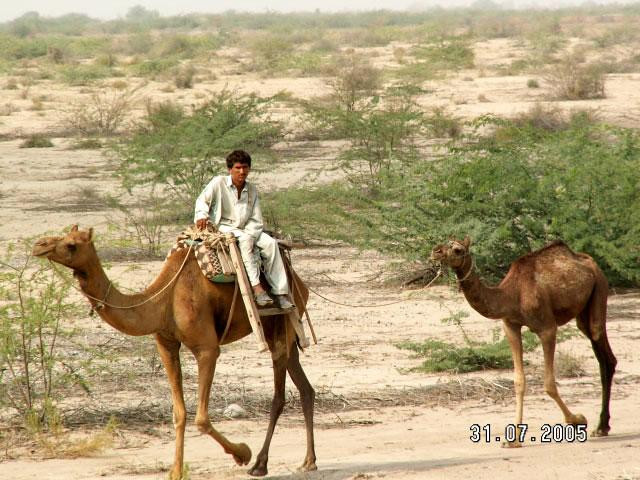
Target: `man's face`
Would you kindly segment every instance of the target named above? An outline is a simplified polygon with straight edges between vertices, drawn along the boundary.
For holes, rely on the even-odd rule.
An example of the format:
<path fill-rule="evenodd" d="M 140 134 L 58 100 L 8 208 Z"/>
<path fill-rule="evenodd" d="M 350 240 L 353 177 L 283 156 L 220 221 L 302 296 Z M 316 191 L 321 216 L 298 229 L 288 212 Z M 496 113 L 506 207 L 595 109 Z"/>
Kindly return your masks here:
<path fill-rule="evenodd" d="M 237 162 L 229 169 L 229 173 L 231 177 L 233 184 L 237 186 L 242 186 L 250 172 L 250 166 L 246 164 Z"/>

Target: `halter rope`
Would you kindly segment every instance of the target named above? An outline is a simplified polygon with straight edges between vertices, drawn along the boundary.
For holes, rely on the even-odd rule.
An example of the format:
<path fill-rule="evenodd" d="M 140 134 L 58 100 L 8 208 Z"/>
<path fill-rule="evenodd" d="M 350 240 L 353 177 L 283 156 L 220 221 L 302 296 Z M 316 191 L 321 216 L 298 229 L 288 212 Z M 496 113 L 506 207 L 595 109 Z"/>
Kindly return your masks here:
<path fill-rule="evenodd" d="M 180 267 L 173 277 L 164 287 L 147 299 L 137 304 L 128 306 L 118 306 L 105 302 L 111 288 L 112 283 L 110 280 L 103 300 L 90 295 L 79 288 L 74 284 L 68 281 L 57 268 L 53 262 L 49 259 L 49 261 L 53 269 L 63 280 L 66 283 L 76 290 L 78 291 L 88 298 L 98 302 L 94 309 L 99 310 L 107 306 L 116 309 L 130 309 L 139 307 L 147 303 L 165 291 L 176 279 L 184 267 L 192 249 L 192 245 L 190 245 L 187 253 Z"/>

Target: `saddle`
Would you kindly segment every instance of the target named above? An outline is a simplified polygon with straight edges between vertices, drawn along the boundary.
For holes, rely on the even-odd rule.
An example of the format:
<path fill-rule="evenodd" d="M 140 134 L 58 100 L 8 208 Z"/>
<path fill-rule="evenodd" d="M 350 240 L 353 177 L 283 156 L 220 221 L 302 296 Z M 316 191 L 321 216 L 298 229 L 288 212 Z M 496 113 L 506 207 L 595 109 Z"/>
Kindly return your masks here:
<path fill-rule="evenodd" d="M 215 283 L 231 283 L 236 281 L 236 272 L 230 256 L 228 242 L 233 240 L 233 233 L 224 234 L 219 232 L 212 225 L 208 225 L 206 230 L 200 230 L 190 227 L 181 233 L 177 238 L 176 242 L 168 253 L 167 258 L 177 251 L 191 246 L 203 275 L 211 281 Z"/>

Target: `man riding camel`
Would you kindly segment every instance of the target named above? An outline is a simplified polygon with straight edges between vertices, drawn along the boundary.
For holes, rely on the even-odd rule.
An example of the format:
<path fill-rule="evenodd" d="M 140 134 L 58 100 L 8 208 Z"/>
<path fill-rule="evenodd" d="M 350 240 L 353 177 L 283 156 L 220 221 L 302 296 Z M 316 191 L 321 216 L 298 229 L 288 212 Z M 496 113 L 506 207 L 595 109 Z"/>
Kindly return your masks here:
<path fill-rule="evenodd" d="M 253 250 L 256 246 L 262 260 L 263 270 L 279 307 L 285 309 L 290 309 L 294 306 L 288 298 L 289 288 L 286 273 L 276 240 L 263 231 L 263 220 L 256 186 L 246 181 L 251 169 L 251 156 L 243 150 L 235 150 L 225 157 L 229 175 L 214 176 L 196 200 L 194 220 L 197 228 L 204 230 L 209 222 L 223 233 L 231 232 L 237 238 L 241 254 L 254 294 L 257 305 L 263 307 L 274 303 L 260 283 L 258 260 Z"/>

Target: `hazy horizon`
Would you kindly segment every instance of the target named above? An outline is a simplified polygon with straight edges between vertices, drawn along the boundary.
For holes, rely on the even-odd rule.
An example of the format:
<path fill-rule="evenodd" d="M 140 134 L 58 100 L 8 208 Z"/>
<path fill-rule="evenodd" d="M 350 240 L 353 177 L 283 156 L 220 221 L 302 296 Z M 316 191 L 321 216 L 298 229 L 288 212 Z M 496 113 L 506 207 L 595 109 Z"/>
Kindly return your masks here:
<path fill-rule="evenodd" d="M 302 4 L 288 0 L 265 1 L 261 0 L 223 0 L 215 2 L 204 2 L 200 0 L 184 0 L 180 2 L 165 0 L 112 0 L 108 2 L 94 2 L 83 0 L 24 0 L 7 5 L 5 1 L 0 7 L 0 22 L 7 22 L 33 11 L 45 17 L 55 17 L 71 13 L 85 14 L 93 18 L 104 20 L 124 17 L 129 9 L 138 5 L 150 10 L 158 11 L 160 15 L 166 16 L 196 13 L 220 13 L 231 10 L 243 12 L 266 12 L 270 11 L 287 13 L 289 12 L 318 10 L 326 12 L 367 11 L 384 9 L 389 10 L 412 10 L 437 6 L 444 7 L 462 7 L 481 2 L 474 0 L 352 0 L 347 9 L 343 0 L 311 0 Z M 493 0 L 493 3 L 509 8 L 549 8 L 579 5 L 584 3 L 597 4 L 625 4 L 638 3 L 638 0 L 605 0 L 586 2 L 582 0 Z"/>

